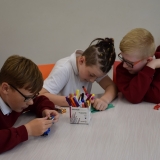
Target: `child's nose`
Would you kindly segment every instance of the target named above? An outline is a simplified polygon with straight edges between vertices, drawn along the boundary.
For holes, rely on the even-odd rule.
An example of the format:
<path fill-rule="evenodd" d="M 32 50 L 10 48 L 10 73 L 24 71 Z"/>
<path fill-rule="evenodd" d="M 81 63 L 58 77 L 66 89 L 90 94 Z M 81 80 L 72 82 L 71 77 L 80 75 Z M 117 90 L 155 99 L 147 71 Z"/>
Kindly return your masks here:
<path fill-rule="evenodd" d="M 123 67 L 126 68 L 129 66 L 124 62 L 123 63 Z"/>
<path fill-rule="evenodd" d="M 92 84 L 94 82 L 96 78 L 93 78 L 89 80 Z"/>
<path fill-rule="evenodd" d="M 33 103 L 33 99 L 29 100 L 27 103 L 28 105 L 32 105 Z"/>

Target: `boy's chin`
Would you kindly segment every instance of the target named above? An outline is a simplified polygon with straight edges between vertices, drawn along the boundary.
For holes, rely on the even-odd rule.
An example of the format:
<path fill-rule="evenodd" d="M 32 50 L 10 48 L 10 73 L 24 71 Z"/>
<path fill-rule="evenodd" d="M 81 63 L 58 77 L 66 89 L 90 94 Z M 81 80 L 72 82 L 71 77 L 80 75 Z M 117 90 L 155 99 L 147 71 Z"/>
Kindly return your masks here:
<path fill-rule="evenodd" d="M 25 109 L 20 109 L 22 108 L 18 109 L 15 109 L 14 111 L 19 113 L 23 111 Z"/>
<path fill-rule="evenodd" d="M 138 72 L 130 70 L 129 70 L 127 71 L 131 74 L 136 74 Z"/>
<path fill-rule="evenodd" d="M 80 78 L 80 81 L 83 82 L 88 82 L 86 79 Z"/>

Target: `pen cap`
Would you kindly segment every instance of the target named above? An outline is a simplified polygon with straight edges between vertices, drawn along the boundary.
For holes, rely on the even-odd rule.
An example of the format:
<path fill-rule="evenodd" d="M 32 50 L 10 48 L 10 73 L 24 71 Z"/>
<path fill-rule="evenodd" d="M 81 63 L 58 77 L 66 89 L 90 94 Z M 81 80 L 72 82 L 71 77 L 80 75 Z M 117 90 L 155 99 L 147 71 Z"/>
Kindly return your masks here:
<path fill-rule="evenodd" d="M 93 95 L 89 98 L 92 100 L 96 99 L 95 98 L 95 94 L 91 94 Z"/>
<path fill-rule="evenodd" d="M 82 87 L 86 95 L 88 94 L 87 90 L 83 85 Z"/>
<path fill-rule="evenodd" d="M 79 94 L 80 92 L 77 88 L 76 93 L 77 100 L 79 98 Z"/>
<path fill-rule="evenodd" d="M 93 94 L 90 99 L 91 104 L 94 103 L 95 96 L 93 95 L 95 94 Z"/>

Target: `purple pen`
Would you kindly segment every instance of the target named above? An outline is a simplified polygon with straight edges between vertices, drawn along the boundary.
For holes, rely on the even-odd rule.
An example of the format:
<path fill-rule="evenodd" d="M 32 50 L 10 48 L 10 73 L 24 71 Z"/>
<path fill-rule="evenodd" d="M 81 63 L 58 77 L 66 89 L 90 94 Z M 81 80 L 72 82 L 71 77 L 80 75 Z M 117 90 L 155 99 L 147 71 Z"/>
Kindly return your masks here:
<path fill-rule="evenodd" d="M 71 106 L 71 103 L 69 98 L 67 97 L 65 97 L 67 102 L 68 102 L 69 106 Z"/>

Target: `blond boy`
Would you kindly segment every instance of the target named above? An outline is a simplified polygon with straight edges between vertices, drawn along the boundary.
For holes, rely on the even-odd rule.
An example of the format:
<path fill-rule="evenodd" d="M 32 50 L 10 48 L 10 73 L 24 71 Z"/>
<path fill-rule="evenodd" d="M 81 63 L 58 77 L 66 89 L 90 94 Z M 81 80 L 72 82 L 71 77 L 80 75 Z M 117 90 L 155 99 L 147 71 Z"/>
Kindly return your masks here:
<path fill-rule="evenodd" d="M 155 52 L 155 47 L 154 38 L 150 32 L 145 29 L 141 28 L 137 28 L 132 30 L 124 36 L 120 43 L 120 47 L 121 53 L 118 54 L 118 56 L 122 62 L 117 66 L 116 73 L 117 73 L 116 78 L 117 85 L 120 92 L 122 92 L 125 98 L 132 103 L 140 103 L 141 101 L 145 101 L 155 103 L 160 103 L 160 97 L 159 99 L 160 91 L 160 57 L 160 52 Z"/>

